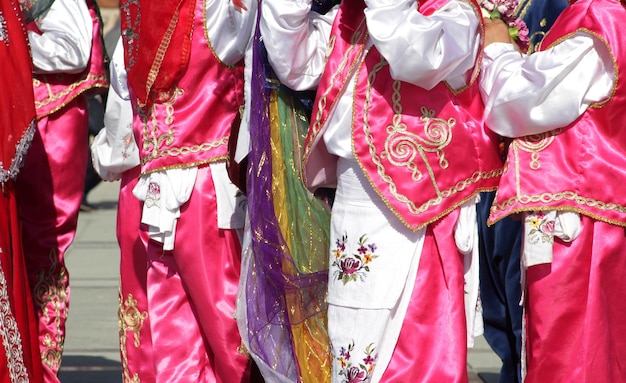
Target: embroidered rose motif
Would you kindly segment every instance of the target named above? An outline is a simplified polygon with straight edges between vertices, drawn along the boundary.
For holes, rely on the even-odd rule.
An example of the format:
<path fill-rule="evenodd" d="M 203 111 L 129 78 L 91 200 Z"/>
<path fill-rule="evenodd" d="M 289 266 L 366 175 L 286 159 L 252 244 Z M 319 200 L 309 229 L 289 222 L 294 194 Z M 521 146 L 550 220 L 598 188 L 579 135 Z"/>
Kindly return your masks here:
<path fill-rule="evenodd" d="M 344 285 L 351 281 L 364 280 L 370 270 L 370 263 L 379 256 L 374 253 L 378 247 L 373 243 L 367 243 L 367 237 L 365 234 L 360 237 L 356 246 L 357 250 L 355 254 L 347 254 L 346 252 L 348 237 L 345 233 L 341 238 L 336 240 L 336 248 L 330 251 L 334 255 L 334 260 L 330 268 L 335 268 L 333 275 L 337 280 L 341 280 Z"/>
<path fill-rule="evenodd" d="M 341 347 L 339 356 L 336 358 L 340 365 L 340 368 L 337 374 L 343 377 L 342 383 L 358 383 L 367 381 L 370 377 L 375 366 L 375 363 L 378 355 L 373 355 L 375 348 L 372 343 L 365 348 L 364 353 L 363 363 L 356 364 L 351 361 L 351 352 L 355 349 L 354 340 L 346 347 Z"/>
<path fill-rule="evenodd" d="M 536 212 L 532 213 L 529 213 L 526 218 L 526 222 L 532 227 L 527 235 L 527 239 L 531 244 L 544 243 L 553 243 L 554 239 L 555 220 L 547 216 L 542 212 Z"/>

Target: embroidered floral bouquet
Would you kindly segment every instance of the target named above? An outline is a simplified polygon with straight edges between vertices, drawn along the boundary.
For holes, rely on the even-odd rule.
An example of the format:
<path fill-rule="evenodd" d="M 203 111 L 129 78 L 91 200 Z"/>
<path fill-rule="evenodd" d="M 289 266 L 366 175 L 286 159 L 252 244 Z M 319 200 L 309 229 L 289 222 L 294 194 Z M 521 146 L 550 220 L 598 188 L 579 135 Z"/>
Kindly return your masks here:
<path fill-rule="evenodd" d="M 518 0 L 480 0 L 479 3 L 484 17 L 488 17 L 492 19 L 498 18 L 503 20 L 508 27 L 510 36 L 518 45 L 523 52 L 527 52 L 529 45 L 529 32 L 527 26 L 523 20 L 515 16 L 515 12 L 518 6 Z"/>

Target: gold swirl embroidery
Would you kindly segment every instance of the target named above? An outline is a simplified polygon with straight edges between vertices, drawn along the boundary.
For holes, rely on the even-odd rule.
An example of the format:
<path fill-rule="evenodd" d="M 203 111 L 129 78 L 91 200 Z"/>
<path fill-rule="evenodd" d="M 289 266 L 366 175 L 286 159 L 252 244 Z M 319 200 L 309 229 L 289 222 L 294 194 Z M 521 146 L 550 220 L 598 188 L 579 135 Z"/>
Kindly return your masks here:
<path fill-rule="evenodd" d="M 531 157 L 529 165 L 531 169 L 536 170 L 540 169 L 541 165 L 540 160 L 540 152 L 547 148 L 554 140 L 556 135 L 560 134 L 563 130 L 560 128 L 552 131 L 539 134 L 522 137 L 513 141 L 512 144 L 514 148 L 516 157 L 515 161 L 519 169 L 519 158 L 517 150 L 521 150 L 531 154 Z"/>
<path fill-rule="evenodd" d="M 64 341 L 65 337 L 62 331 L 62 322 L 67 318 L 68 310 L 67 302 L 69 297 L 68 275 L 66 267 L 59 267 L 58 257 L 56 249 L 51 249 L 49 256 L 51 264 L 48 270 L 42 270 L 37 276 L 37 280 L 33 287 L 33 298 L 40 311 L 42 316 L 41 320 L 45 319 L 48 323 L 52 322 L 55 327 L 53 333 L 47 333 L 44 337 L 42 344 L 43 348 L 41 352 L 42 361 L 51 369 L 55 371 L 59 369 L 64 346 Z"/>
<path fill-rule="evenodd" d="M 136 348 L 140 348 L 140 335 L 144 322 L 148 316 L 147 312 L 141 312 L 137 307 L 137 300 L 133 298 L 132 294 L 128 294 L 126 300 L 122 302 L 122 296 L 120 290 L 119 297 L 118 321 L 121 357 L 123 373 L 123 379 L 124 383 L 139 383 L 140 379 L 137 373 L 131 375 L 128 364 L 127 339 L 127 332 L 133 333 L 133 344 Z"/>
<path fill-rule="evenodd" d="M 423 162 L 427 164 L 426 152 L 435 152 L 439 160 L 439 165 L 442 169 L 446 169 L 449 165 L 443 149 L 451 142 L 452 136 L 452 127 L 457 123 L 453 117 L 447 120 L 436 118 L 434 110 L 429 110 L 423 106 L 421 107 L 422 115 L 420 119 L 424 124 L 424 138 L 407 130 L 406 124 L 401 122 L 402 115 L 397 113 L 393 118 L 393 124 L 386 129 L 388 134 L 385 144 L 385 149 L 380 156 L 383 159 L 387 159 L 392 164 L 396 166 L 405 166 L 412 172 L 412 178 L 416 181 L 422 180 L 423 175 L 414 161 L 418 153 Z M 395 85 L 400 83 L 396 80 L 393 87 L 399 90 L 400 86 Z"/>
<path fill-rule="evenodd" d="M 155 105 L 153 105 L 147 110 L 138 105 L 139 115 L 143 123 L 143 148 L 145 152 L 149 153 L 146 157 L 142 158 L 142 164 L 159 157 L 164 157 L 160 154 L 162 146 L 171 146 L 174 141 L 174 130 L 171 126 L 166 133 L 159 134 L 159 125 L 156 118 L 156 114 L 154 111 Z M 174 108 L 173 105 L 179 96 L 184 95 L 184 90 L 177 88 L 171 92 L 163 93 L 159 95 L 159 100 L 162 101 L 166 112 L 166 116 L 164 120 L 165 124 L 169 126 L 173 123 Z"/>
<path fill-rule="evenodd" d="M 385 150 L 381 152 L 379 156 L 373 142 L 373 137 L 370 131 L 369 114 L 373 84 L 376 80 L 377 74 L 387 63 L 382 56 L 380 61 L 374 66 L 368 75 L 368 85 L 364 105 L 363 128 L 372 161 L 376 165 L 379 176 L 389 185 L 390 190 L 396 199 L 406 204 L 408 209 L 414 214 L 421 213 L 429 207 L 440 203 L 444 196 L 437 184 L 433 169 L 426 156 L 427 151 L 436 153 L 439 160 L 439 165 L 443 170 L 449 166 L 443 149 L 452 141 L 452 127 L 457 123 L 453 117 L 447 120 L 435 117 L 435 111 L 422 106 L 420 121 L 424 123 L 425 138 L 407 131 L 406 125 L 402 123 L 401 85 L 401 81 L 394 81 L 393 85 L 392 104 L 394 115 L 391 126 L 386 129 L 388 135 L 385 141 Z M 418 153 L 423 162 L 437 196 L 434 200 L 429 201 L 420 207 L 416 207 L 413 201 L 398 192 L 394 181 L 387 173 L 381 159 L 387 159 L 393 166 L 406 166 L 411 172 L 412 178 L 417 181 L 421 180 L 423 176 L 414 161 Z M 462 185 L 460 190 L 464 189 L 466 185 Z"/>

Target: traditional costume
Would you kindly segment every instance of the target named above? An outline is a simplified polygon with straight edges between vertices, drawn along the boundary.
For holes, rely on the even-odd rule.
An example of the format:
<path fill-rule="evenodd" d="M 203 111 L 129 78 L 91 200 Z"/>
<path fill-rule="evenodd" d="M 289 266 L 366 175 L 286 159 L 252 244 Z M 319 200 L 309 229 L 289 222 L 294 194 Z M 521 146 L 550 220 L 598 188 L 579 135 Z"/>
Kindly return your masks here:
<path fill-rule="evenodd" d="M 516 213 L 522 213 L 524 232 L 521 258 L 526 330 L 523 363 L 526 382 L 617 382 L 626 380 L 623 358 L 626 353 L 626 342 L 622 335 L 626 330 L 626 307 L 620 297 L 626 292 L 622 279 L 626 272 L 626 255 L 623 250 L 626 199 L 619 189 L 620 172 L 624 170 L 624 138 L 619 128 L 625 104 L 623 84 L 625 40 L 621 33 L 621 21 L 626 19 L 624 4 L 613 0 L 581 0 L 568 7 L 562 12 L 533 55 L 523 58 L 508 44 L 492 44 L 485 49 L 481 90 L 486 106 L 486 124 L 503 136 L 515 137 L 508 150 L 507 164 L 491 212 L 491 223 Z"/>
<path fill-rule="evenodd" d="M 502 360 L 498 381 L 502 383 L 515 383 L 521 381 L 522 310 L 521 304 L 520 256 L 522 229 L 522 222 L 514 217 L 507 217 L 492 225 L 487 225 L 490 209 L 496 192 L 486 192 L 481 194 L 481 200 L 478 206 L 479 241 L 480 247 L 480 295 L 484 326 L 484 337 L 493 350 Z M 528 28 L 530 44 L 527 54 L 531 54 L 539 44 L 559 14 L 568 4 L 566 0 L 541 1 L 537 0 L 524 0 L 519 3 L 516 16 L 524 20 Z M 506 140 L 502 141 L 504 149 Z"/>
<path fill-rule="evenodd" d="M 237 230 L 243 227 L 242 194 L 229 181 L 225 166 L 231 124 L 243 103 L 243 56 L 252 34 L 257 3 L 235 5 L 225 1 L 185 1 L 178 2 L 121 1 L 122 35 L 129 93 L 134 111 L 133 129 L 139 152 L 139 169 L 124 172 L 120 202 L 130 207 L 132 222 L 126 222 L 123 227 L 136 231 L 118 237 L 123 250 L 122 264 L 133 263 L 137 276 L 122 270 L 122 312 L 129 308 L 140 315 L 143 326 L 149 325 L 149 334 L 138 330 L 138 342 L 131 346 L 134 328 L 122 329 L 128 369 L 125 376 L 152 379 L 157 382 L 240 382 L 248 380 L 250 363 L 242 348 L 234 317 L 236 294 L 240 271 L 240 245 Z M 134 256 L 147 259 L 147 271 L 135 261 Z M 128 199 L 130 192 L 142 202 L 137 206 Z M 138 246 L 127 253 L 125 243 Z"/>
<path fill-rule="evenodd" d="M 32 382 L 41 382 L 43 378 L 33 301 L 29 285 L 21 239 L 20 224 L 18 217 L 16 201 L 15 179 L 22 165 L 35 131 L 35 114 L 31 72 L 32 68 L 23 19 L 17 1 L 7 0 L 0 2 L 0 58 L 2 62 L 0 80 L 3 91 L 0 100 L 0 183 L 1 189 L 0 226 L 0 337 L 2 344 L 0 355 L 0 382 L 5 383 Z"/>
<path fill-rule="evenodd" d="M 306 183 L 313 190 L 322 186 L 337 187 L 331 218 L 328 293 L 328 328 L 331 344 L 332 382 L 372 381 L 467 382 L 466 349 L 472 337 L 477 293 L 477 230 L 475 205 L 479 191 L 495 189 L 502 168 L 496 138 L 482 127 L 482 104 L 478 95 L 475 64 L 480 51 L 480 13 L 475 3 L 451 1 L 403 2 L 392 5 L 375 1 L 343 0 L 331 30 L 323 20 L 309 13 L 309 5 L 269 0 L 263 2 L 262 32 L 272 66 L 282 82 L 295 89 L 319 88 L 304 149 Z"/>
<path fill-rule="evenodd" d="M 46 382 L 58 382 L 57 374 L 61 363 L 69 301 L 69 276 L 64 259 L 65 253 L 72 242 L 75 234 L 85 175 L 86 159 L 81 153 L 86 153 L 88 115 L 84 95 L 90 92 L 103 91 L 108 85 L 104 62 L 104 52 L 95 2 L 71 0 L 45 1 L 28 1 L 23 7 L 28 23 L 28 33 L 35 72 L 32 82 L 38 121 L 35 136 L 23 169 L 16 181 L 19 209 L 23 227 L 23 241 L 29 276 L 39 322 L 39 340 Z M 41 13 L 33 14 L 34 9 L 40 9 Z"/>

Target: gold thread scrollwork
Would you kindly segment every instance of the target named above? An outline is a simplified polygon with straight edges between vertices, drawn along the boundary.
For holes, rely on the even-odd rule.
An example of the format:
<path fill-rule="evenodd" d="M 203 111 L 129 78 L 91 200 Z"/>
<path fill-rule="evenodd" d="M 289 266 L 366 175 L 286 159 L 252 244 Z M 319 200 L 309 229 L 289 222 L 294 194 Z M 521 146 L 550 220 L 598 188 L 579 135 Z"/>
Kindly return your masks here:
<path fill-rule="evenodd" d="M 385 149 L 381 154 L 381 159 L 386 159 L 395 166 L 406 166 L 411 172 L 413 180 L 418 181 L 422 179 L 423 175 L 414 161 L 417 154 L 430 169 L 426 155 L 427 151 L 436 153 L 440 167 L 444 169 L 448 168 L 449 163 L 445 156 L 444 148 L 452 141 L 452 129 L 456 122 L 455 118 L 445 119 L 435 117 L 435 111 L 424 106 L 421 107 L 422 115 L 419 120 L 423 123 L 423 136 L 408 131 L 406 124 L 402 123 L 402 110 L 400 96 L 400 82 L 395 80 L 393 85 L 394 93 L 392 97 L 395 113 L 392 119 L 392 124 L 386 128 L 387 136 L 385 143 Z"/>
<path fill-rule="evenodd" d="M 555 136 L 561 133 L 563 129 L 558 129 L 544 133 L 522 137 L 513 141 L 514 148 L 530 153 L 531 157 L 530 163 L 529 165 L 531 169 L 536 170 L 540 169 L 541 165 L 540 160 L 540 152 L 547 148 L 554 140 Z"/>
<path fill-rule="evenodd" d="M 141 312 L 137 306 L 137 301 L 130 293 L 123 302 L 120 290 L 119 297 L 118 321 L 120 344 L 120 348 L 122 359 L 123 379 L 125 383 L 139 383 L 140 379 L 137 373 L 131 374 L 128 363 L 127 338 L 127 332 L 133 333 L 133 344 L 136 348 L 140 348 L 140 335 L 144 322 L 148 316 L 147 312 Z"/>
<path fill-rule="evenodd" d="M 53 325 L 49 333 L 45 334 L 41 346 L 42 346 L 41 353 L 42 360 L 51 370 L 59 372 L 64 345 L 65 335 L 62 328 L 68 313 L 69 286 L 67 269 L 63 266 L 59 267 L 58 253 L 55 249 L 51 249 L 49 254 L 50 268 L 42 270 L 37 274 L 37 281 L 33 286 L 33 298 L 38 309 L 41 313 L 39 320 L 44 320 L 49 324 Z"/>

